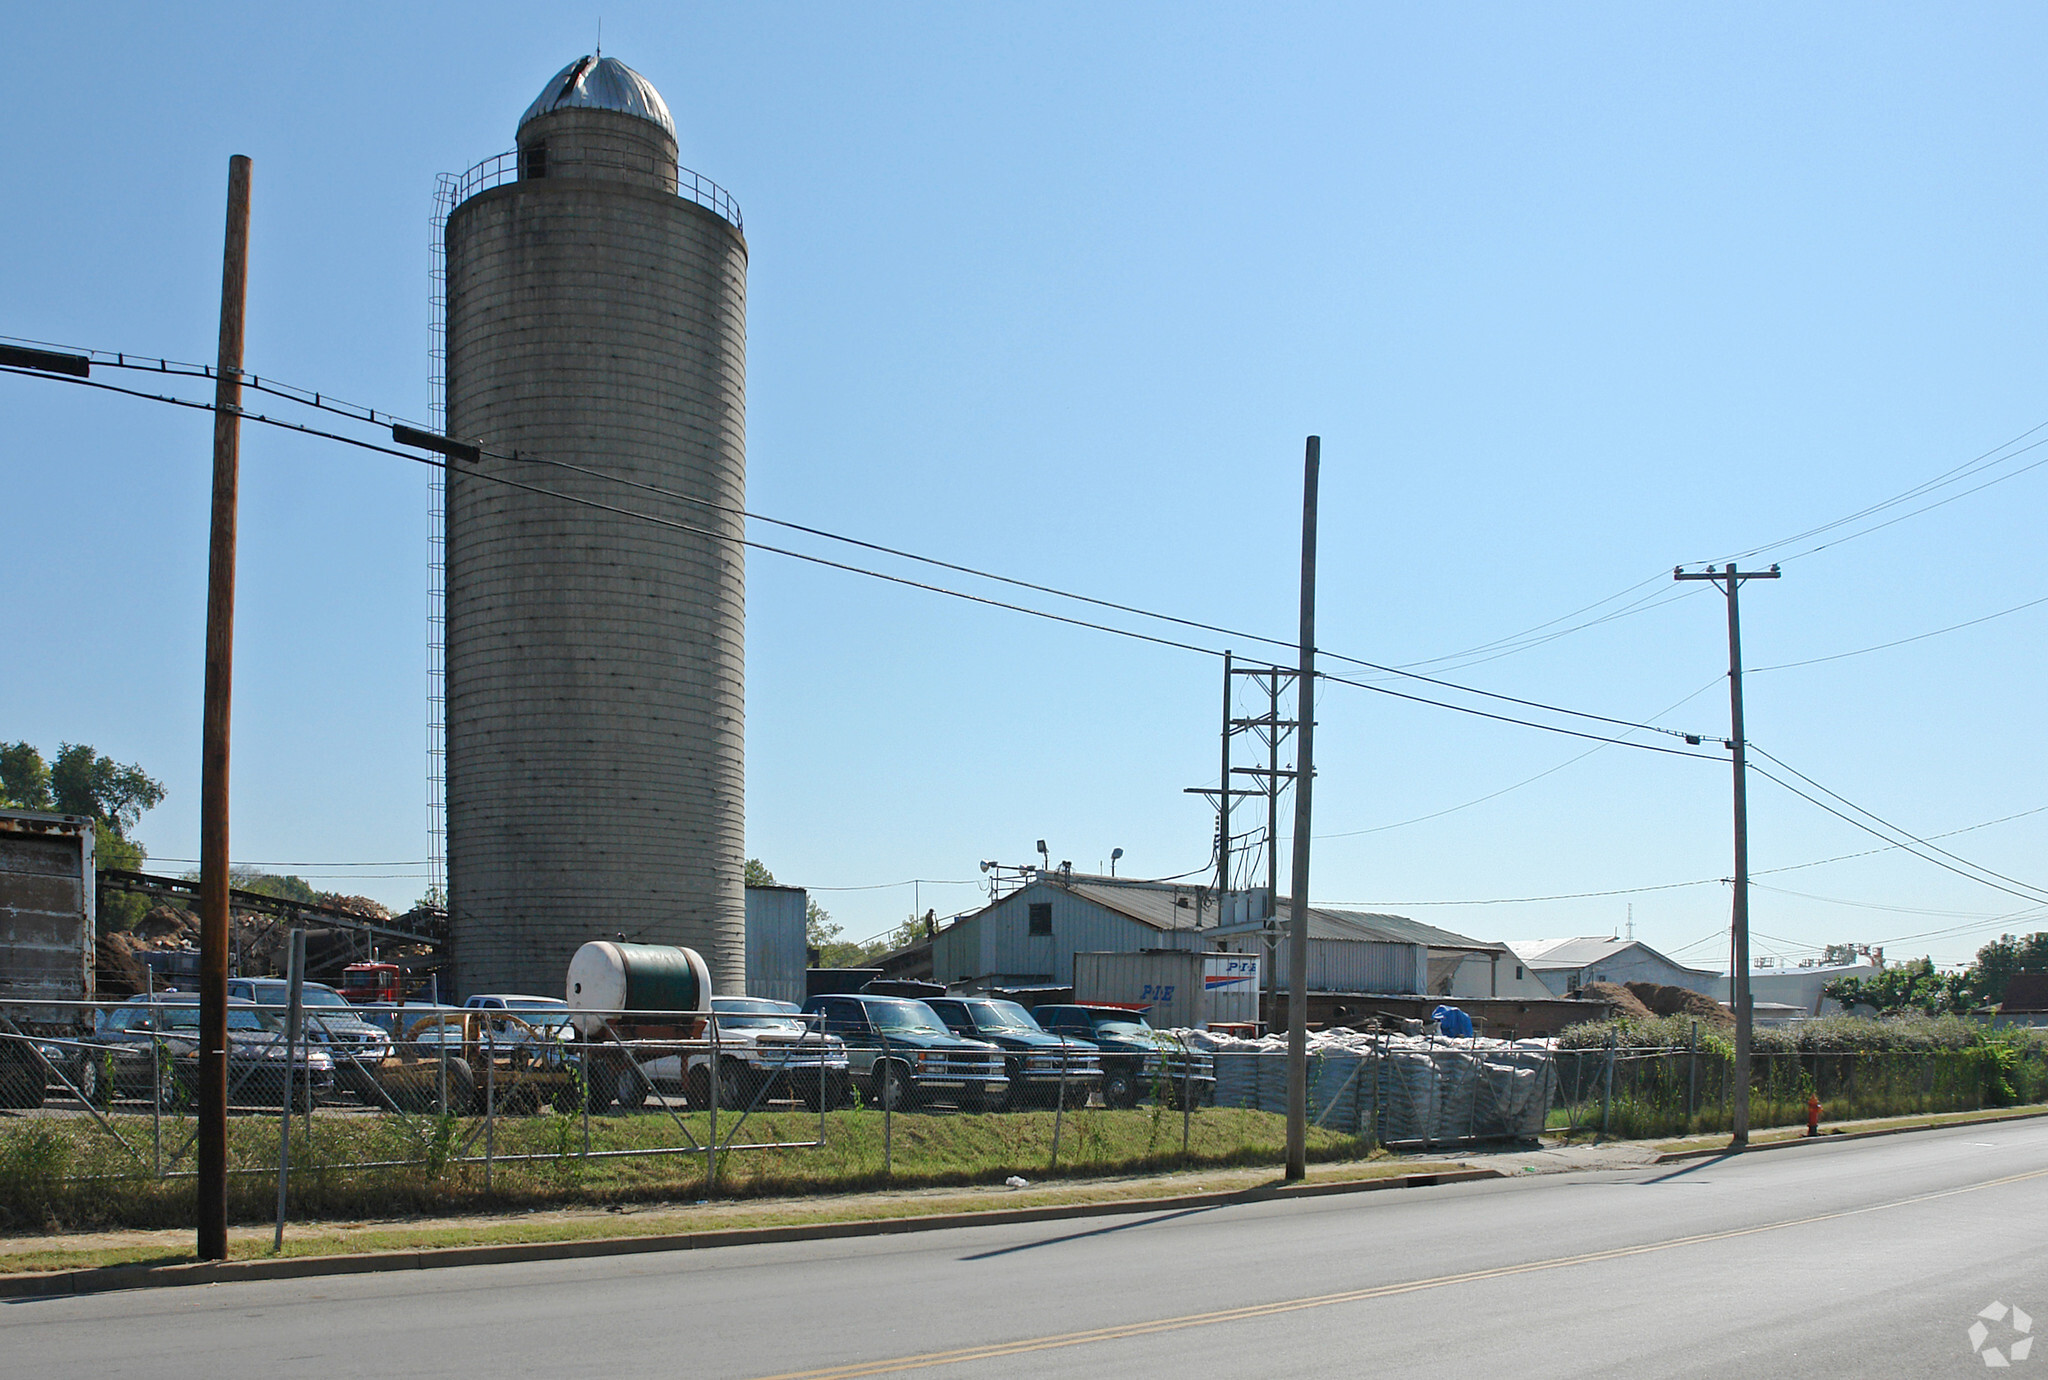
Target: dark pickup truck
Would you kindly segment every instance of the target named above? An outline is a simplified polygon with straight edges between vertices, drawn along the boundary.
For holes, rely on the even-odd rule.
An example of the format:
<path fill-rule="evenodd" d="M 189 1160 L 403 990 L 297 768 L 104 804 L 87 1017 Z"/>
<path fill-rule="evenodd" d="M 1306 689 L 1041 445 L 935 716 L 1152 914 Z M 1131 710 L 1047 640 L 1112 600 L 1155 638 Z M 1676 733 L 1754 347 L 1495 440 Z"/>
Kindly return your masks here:
<path fill-rule="evenodd" d="M 1040 1024 L 1052 1034 L 1074 1036 L 1092 1041 L 1100 1050 L 1103 1102 L 1110 1107 L 1130 1107 L 1155 1087 L 1166 1104 L 1178 1109 L 1185 1098 L 1192 1107 L 1214 1102 L 1214 1058 L 1205 1051 L 1190 1049 L 1174 1038 L 1152 1028 L 1141 1013 L 1118 1006 L 1052 1005 L 1037 1007 L 1035 1014 Z"/>
<path fill-rule="evenodd" d="M 901 1110 L 941 1100 L 970 1111 L 999 1109 L 1005 1102 L 1009 1085 L 1003 1051 L 992 1044 L 955 1036 L 924 1001 L 866 994 L 835 994 L 813 997 L 803 1008 L 803 1013 L 822 1015 L 824 1032 L 844 1043 L 851 1074 L 878 1106 Z"/>
<path fill-rule="evenodd" d="M 1051 1106 L 1064 1094 L 1067 1106 L 1084 1106 L 1102 1082 L 1102 1066 L 1097 1046 L 1089 1040 L 1047 1032 L 1024 1007 L 1012 1001 L 981 997 L 932 997 L 925 1002 L 956 1035 L 993 1044 L 1004 1050 L 1012 1105 L 1027 1103 Z"/>

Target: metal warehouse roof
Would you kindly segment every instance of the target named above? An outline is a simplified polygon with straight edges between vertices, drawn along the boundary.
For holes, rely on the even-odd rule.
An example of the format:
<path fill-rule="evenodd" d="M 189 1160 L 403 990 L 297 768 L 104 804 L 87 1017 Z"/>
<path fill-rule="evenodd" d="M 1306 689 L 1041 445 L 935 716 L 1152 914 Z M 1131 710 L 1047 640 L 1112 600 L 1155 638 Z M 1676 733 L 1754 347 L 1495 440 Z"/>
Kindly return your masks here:
<path fill-rule="evenodd" d="M 1478 940 L 1398 915 L 1311 906 L 1308 918 L 1309 937 L 1313 940 L 1408 943 L 1434 948 L 1487 953 L 1507 953 L 1506 945 Z M 1237 934 L 1262 930 L 1264 921 L 1218 927 L 1218 933 Z M 1292 915 L 1291 904 L 1281 903 L 1274 923 L 1284 926 Z"/>
<path fill-rule="evenodd" d="M 1213 909 L 1198 910 L 1191 890 L 1164 889 L 1158 886 L 1120 885 L 1112 883 L 1069 882 L 1064 884 L 1051 877 L 1041 876 L 1037 881 L 1055 885 L 1133 920 L 1164 931 L 1193 930 L 1198 914 L 1213 921 Z M 1189 901 L 1185 907 L 1177 903 L 1182 899 Z"/>
<path fill-rule="evenodd" d="M 1638 949 L 1675 970 L 1713 976 L 1712 970 L 1695 969 L 1671 959 L 1641 941 L 1614 937 L 1578 937 L 1517 943 L 1510 946 L 1526 966 L 1543 971 L 1580 969 L 1603 963 L 1630 949 Z"/>
<path fill-rule="evenodd" d="M 1576 968 L 1601 962 L 1634 945 L 1635 941 L 1611 937 L 1579 937 L 1542 940 L 1511 945 L 1527 966 L 1545 969 Z"/>

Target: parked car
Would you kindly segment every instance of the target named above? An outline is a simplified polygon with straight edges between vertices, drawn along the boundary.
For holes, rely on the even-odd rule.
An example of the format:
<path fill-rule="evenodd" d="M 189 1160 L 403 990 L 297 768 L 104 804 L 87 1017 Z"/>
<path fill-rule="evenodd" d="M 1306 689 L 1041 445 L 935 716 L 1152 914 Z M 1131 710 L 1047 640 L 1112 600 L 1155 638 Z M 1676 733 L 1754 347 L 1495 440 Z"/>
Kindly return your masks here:
<path fill-rule="evenodd" d="M 336 1085 L 366 1101 L 382 1105 L 374 1070 L 393 1052 L 390 1032 L 364 1018 L 361 1012 L 327 984 L 304 982 L 301 994 L 304 1037 L 325 1048 L 333 1059 Z M 271 1015 L 281 1019 L 289 1000 L 289 982 L 280 978 L 231 978 L 228 985 L 229 997 L 244 999 L 268 1009 Z"/>
<path fill-rule="evenodd" d="M 956 1035 L 994 1044 L 1005 1051 L 1011 1104 L 1031 1102 L 1050 1106 L 1059 1100 L 1064 1089 L 1067 1106 L 1085 1105 L 1102 1082 L 1103 1072 L 1098 1048 L 1092 1041 L 1069 1034 L 1050 1034 L 1024 1007 L 1012 1001 L 981 997 L 932 997 L 925 1002 Z"/>
<path fill-rule="evenodd" d="M 464 1008 L 482 1010 L 510 1010 L 525 1015 L 532 1013 L 562 1012 L 565 1019 L 569 1006 L 564 998 L 522 994 L 477 994 L 469 997 L 462 1003 Z"/>
<path fill-rule="evenodd" d="M 187 1104 L 197 1086 L 200 1010 L 196 994 L 171 992 L 137 997 L 97 1013 L 91 1045 L 80 1052 L 74 1080 L 89 1101 L 102 1102 L 117 1097 L 157 1098 L 163 1107 Z M 333 1061 L 326 1051 L 310 1043 L 299 1047 L 288 1063 L 284 1023 L 246 1000 L 230 999 L 227 1010 L 228 1048 L 228 1098 L 231 1103 L 277 1103 L 284 1097 L 288 1067 L 296 1090 L 320 1101 L 333 1091 Z"/>
<path fill-rule="evenodd" d="M 1089 1039 L 1099 1047 L 1103 1072 L 1102 1093 L 1105 1106 L 1127 1108 L 1156 1087 L 1167 1104 L 1179 1109 L 1184 1093 L 1193 1107 L 1214 1102 L 1214 1061 L 1209 1052 L 1189 1049 L 1176 1040 L 1152 1028 L 1140 1012 L 1121 1007 L 1062 1004 L 1038 1007 L 1035 1013 L 1041 1025 L 1050 1032 Z"/>
<path fill-rule="evenodd" d="M 852 1076 L 879 1105 L 894 1109 L 923 1105 L 929 1101 L 948 1101 L 964 1110 L 994 1110 L 1004 1105 L 1009 1085 L 1003 1051 L 991 1043 L 955 1036 L 927 1003 L 913 999 L 863 994 L 834 994 L 814 997 L 801 1008 L 804 1014 L 822 1015 L 825 1032 L 844 1041 Z"/>
<path fill-rule="evenodd" d="M 717 1087 L 720 1108 L 742 1108 L 777 1098 L 798 1097 L 810 1110 L 843 1105 L 850 1097 L 851 1079 L 847 1048 L 838 1037 L 821 1033 L 818 1021 L 801 1019 L 797 1005 L 760 998 L 732 996 L 711 998 L 716 1019 Z M 685 1095 L 694 1107 L 709 1107 L 713 1089 L 711 1049 L 678 1049 L 637 1060 L 635 1070 L 620 1070 L 616 1100 L 628 1110 L 642 1106 L 649 1091 Z"/>

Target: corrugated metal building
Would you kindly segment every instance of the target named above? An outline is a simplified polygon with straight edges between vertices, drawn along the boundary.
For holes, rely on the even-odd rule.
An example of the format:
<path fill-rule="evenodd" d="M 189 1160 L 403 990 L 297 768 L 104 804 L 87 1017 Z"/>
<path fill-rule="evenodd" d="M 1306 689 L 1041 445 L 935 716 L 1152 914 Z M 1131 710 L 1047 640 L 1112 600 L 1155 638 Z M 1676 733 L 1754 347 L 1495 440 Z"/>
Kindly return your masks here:
<path fill-rule="evenodd" d="M 776 885 L 760 886 L 749 885 L 745 889 L 746 950 L 745 961 L 745 995 L 801 1003 L 805 998 L 805 974 L 808 963 L 807 926 L 808 893 L 802 888 Z"/>
<path fill-rule="evenodd" d="M 1149 949 L 1267 953 L 1268 990 L 1287 990 L 1289 946 L 1283 934 L 1272 940 L 1263 914 L 1246 919 L 1235 905 L 1230 923 L 1217 925 L 1214 893 L 1195 887 L 1042 871 L 1027 885 L 942 929 L 932 943 L 932 979 L 947 984 L 977 983 L 989 986 L 1071 985 L 1076 952 L 1132 952 Z M 1311 907 L 1308 987 L 1310 991 L 1401 994 L 1429 992 L 1432 957 L 1509 955 L 1503 945 L 1485 943 L 1402 917 Z"/>
<path fill-rule="evenodd" d="M 1133 952 L 1146 949 L 1200 950 L 1215 932 L 1213 903 L 1198 886 L 1183 888 L 1089 876 L 1059 880 L 1060 874 L 1040 872 L 1032 882 L 942 929 L 932 941 L 932 980 L 949 985 L 972 981 L 991 986 L 1071 985 L 1076 952 Z"/>

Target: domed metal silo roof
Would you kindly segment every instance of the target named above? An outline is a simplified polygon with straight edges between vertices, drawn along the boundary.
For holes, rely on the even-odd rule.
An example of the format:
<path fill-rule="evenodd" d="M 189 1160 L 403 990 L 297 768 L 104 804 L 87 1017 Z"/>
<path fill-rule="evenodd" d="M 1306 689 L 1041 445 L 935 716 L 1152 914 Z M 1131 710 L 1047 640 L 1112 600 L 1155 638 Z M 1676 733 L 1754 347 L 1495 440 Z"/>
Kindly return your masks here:
<path fill-rule="evenodd" d="M 657 90 L 641 75 L 614 58 L 589 55 L 572 62 L 551 79 L 521 117 L 519 128 L 536 118 L 560 109 L 581 108 L 612 110 L 646 119 L 658 125 L 674 139 L 675 127 L 668 108 Z"/>

